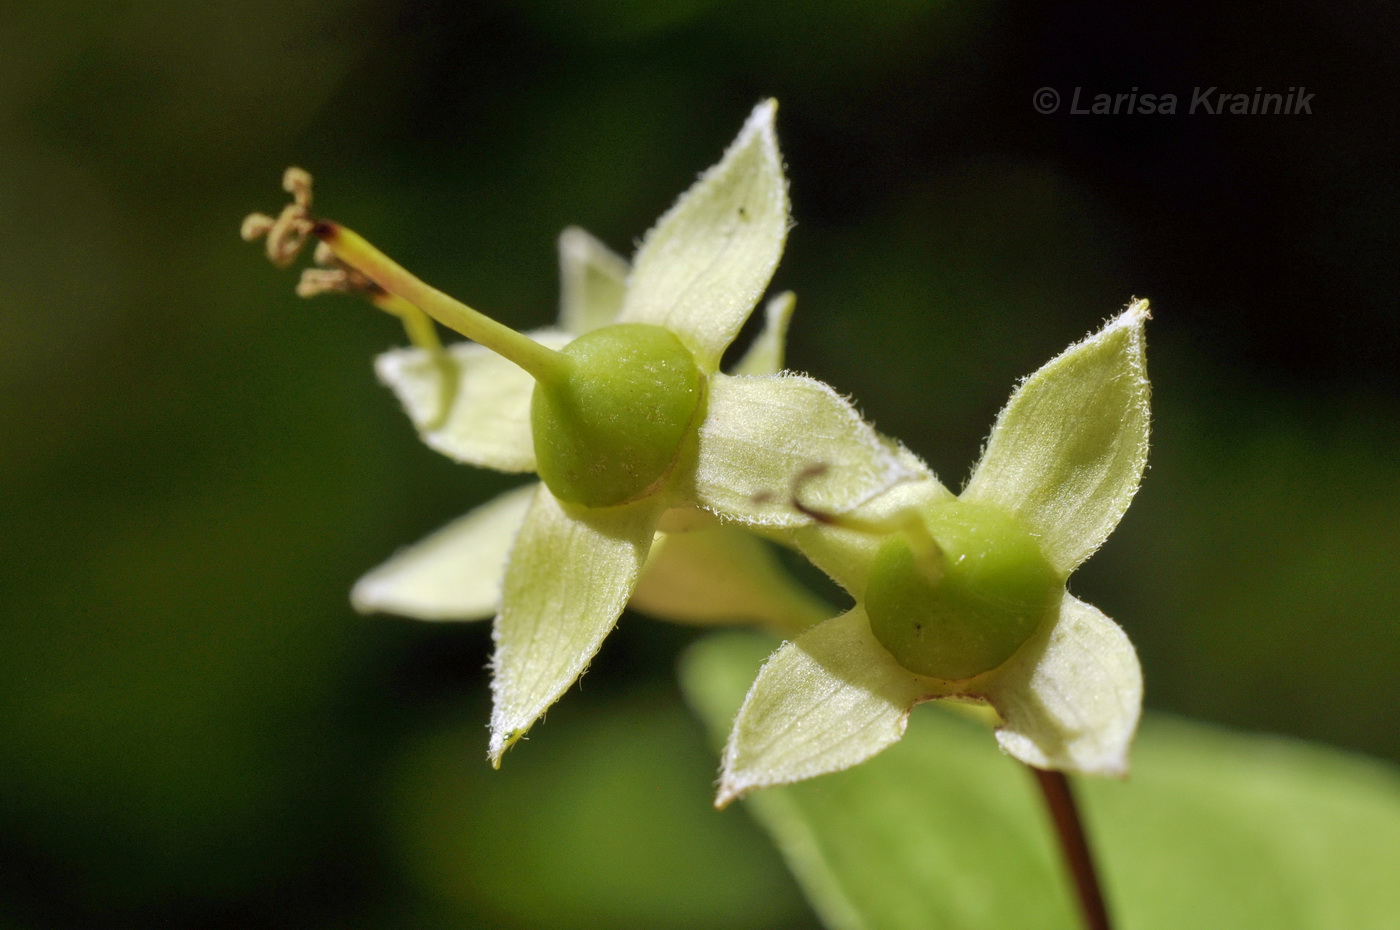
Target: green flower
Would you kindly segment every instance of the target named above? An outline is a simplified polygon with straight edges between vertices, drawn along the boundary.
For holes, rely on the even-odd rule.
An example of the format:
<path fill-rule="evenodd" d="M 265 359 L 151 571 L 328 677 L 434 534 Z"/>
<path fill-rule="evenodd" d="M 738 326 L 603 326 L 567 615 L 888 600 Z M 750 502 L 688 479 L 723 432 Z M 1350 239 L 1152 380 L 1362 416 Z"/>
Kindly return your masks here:
<path fill-rule="evenodd" d="M 1065 579 L 1112 533 L 1139 486 L 1147 454 L 1150 409 L 1143 336 L 1148 302 L 1137 301 L 1099 332 L 1073 346 L 1022 383 L 1001 413 L 966 489 L 955 498 L 925 467 L 921 478 L 895 487 L 854 514 L 792 532 L 792 542 L 858 600 L 855 607 L 786 643 L 765 663 L 738 714 L 724 754 L 718 806 L 757 788 L 797 781 L 857 765 L 900 739 L 913 705 L 943 698 L 989 705 L 1000 719 L 996 736 L 1003 750 L 1032 767 L 1122 776 L 1141 708 L 1142 676 L 1134 650 L 1121 629 L 1097 609 L 1065 591 Z"/>
<path fill-rule="evenodd" d="M 277 220 L 256 216 L 245 223 L 244 236 L 268 235 L 270 257 L 284 263 L 306 237 L 319 238 L 318 261 L 330 269 L 308 271 L 301 291 L 360 289 L 409 324 L 420 310 L 479 344 L 444 350 L 409 326 L 418 350 L 382 358 L 378 370 L 401 396 L 428 443 L 463 462 L 510 472 L 538 471 L 542 480 L 533 492 L 521 491 L 479 519 L 520 526 L 509 551 L 496 620 L 490 757 L 494 764 L 583 672 L 632 595 L 658 530 L 712 519 L 780 531 L 810 522 L 775 493 L 815 462 L 828 466 L 810 491 L 814 506 L 843 513 L 909 476 L 898 450 L 875 433 L 846 401 L 821 382 L 794 374 L 725 375 L 717 371 L 720 359 L 768 286 L 789 229 L 787 190 L 774 130 L 775 102 L 760 104 L 718 164 L 705 173 L 646 236 L 623 284 L 620 264 L 576 237 L 564 245 L 593 253 L 565 267 L 579 300 L 566 299 L 563 328 L 525 337 L 421 282 L 346 227 L 311 216 L 308 189 Z M 779 298 L 777 316 L 791 311 Z"/>
<path fill-rule="evenodd" d="M 628 605 L 660 619 L 701 625 L 742 621 L 790 635 L 830 616 L 829 609 L 781 570 L 768 547 L 749 532 L 696 513 L 672 512 L 665 521 L 671 532 L 657 534 Z M 362 612 L 386 612 L 427 620 L 466 621 L 490 619 L 500 608 L 502 579 L 512 545 L 540 485 L 535 481 L 502 494 L 398 553 L 365 575 L 352 589 L 352 603 Z M 396 393 L 427 444 L 456 460 L 474 462 L 483 459 L 483 438 L 493 434 L 486 417 L 507 425 L 518 424 L 523 412 L 508 420 L 486 394 L 519 377 L 519 369 L 473 343 L 460 343 L 447 350 L 458 374 L 455 393 L 442 396 L 440 362 L 430 349 L 398 349 L 382 354 L 375 365 L 380 377 Z M 563 346 L 580 334 L 612 324 L 621 310 L 629 264 L 581 228 L 570 227 L 559 238 L 562 291 L 558 328 L 528 333 L 538 342 Z M 764 328 L 732 370 L 735 375 L 774 375 L 783 368 L 786 332 L 796 301 L 789 291 L 767 301 Z M 519 442 L 492 450 L 498 460 L 523 446 Z M 520 402 L 517 391 L 500 391 L 505 402 Z"/>

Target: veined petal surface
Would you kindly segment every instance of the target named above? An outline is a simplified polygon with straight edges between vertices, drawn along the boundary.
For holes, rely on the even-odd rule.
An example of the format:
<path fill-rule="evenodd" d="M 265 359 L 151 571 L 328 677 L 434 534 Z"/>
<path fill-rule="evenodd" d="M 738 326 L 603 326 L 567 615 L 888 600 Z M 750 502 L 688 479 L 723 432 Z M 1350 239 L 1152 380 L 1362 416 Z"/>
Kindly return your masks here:
<path fill-rule="evenodd" d="M 757 377 L 733 377 L 717 373 L 710 377 L 706 416 L 698 431 L 698 461 L 694 477 L 693 499 L 712 512 L 747 524 L 788 528 L 811 522 L 793 503 L 795 491 L 805 507 L 832 513 L 844 512 L 915 476 L 896 445 L 880 436 L 846 400 L 823 383 L 805 376 L 785 374 Z"/>
<path fill-rule="evenodd" d="M 500 604 L 501 580 L 509 551 L 536 491 L 534 483 L 507 492 L 476 508 L 417 543 L 407 547 L 360 579 L 352 589 L 351 602 L 359 612 L 384 612 L 426 620 L 480 620 L 494 616 Z"/>
<path fill-rule="evenodd" d="M 786 339 L 790 321 L 796 305 L 795 295 L 789 291 L 775 296 L 766 303 L 764 328 L 733 369 L 732 375 L 762 375 L 775 374 L 784 368 Z"/>
<path fill-rule="evenodd" d="M 1136 301 L 1102 330 L 1070 348 L 1024 381 L 999 415 L 981 459 L 960 499 L 997 505 L 1018 516 L 1039 540 L 1044 554 L 1057 569 L 1067 575 L 1097 549 L 1114 529 L 1137 491 L 1145 465 L 1148 447 L 1150 390 L 1146 375 L 1143 331 L 1149 315 L 1147 301 Z"/>
<path fill-rule="evenodd" d="M 511 552 L 503 583 L 502 607 L 494 625 L 493 698 L 489 754 L 493 764 L 581 675 L 616 622 L 634 588 L 650 548 L 662 504 L 654 499 L 610 508 L 580 508 L 563 504 L 540 484 Z"/>
<path fill-rule="evenodd" d="M 676 622 L 703 624 L 743 622 L 759 623 L 775 631 L 795 633 L 836 613 L 786 573 L 767 544 L 748 532 L 733 526 L 715 526 L 688 532 L 662 534 L 657 538 L 629 605 L 655 617 Z"/>
<path fill-rule="evenodd" d="M 581 228 L 572 226 L 563 230 L 558 241 L 561 281 L 560 327 L 575 336 L 615 322 L 621 309 L 629 269 L 626 260 L 612 252 L 605 244 Z"/>
<path fill-rule="evenodd" d="M 634 260 L 620 321 L 652 324 L 670 329 L 691 349 L 703 371 L 715 370 L 723 353 L 760 299 L 779 261 L 789 226 L 788 195 L 774 125 L 776 102 L 769 99 L 757 107 L 718 164 L 703 174 L 646 236 Z"/>
<path fill-rule="evenodd" d="M 379 378 L 397 395 L 425 443 L 448 457 L 464 463 L 510 473 L 531 472 L 537 467 L 530 423 L 530 403 L 535 381 L 515 364 L 474 343 L 463 342 L 446 349 L 458 370 L 457 385 L 445 420 L 440 414 L 443 400 L 442 374 L 430 353 L 410 348 L 392 350 L 377 357 L 375 367 Z M 573 337 L 557 329 L 530 332 L 529 336 L 549 348 L 563 348 Z"/>
<path fill-rule="evenodd" d="M 721 780 L 716 806 L 722 807 L 751 790 L 798 781 L 852 767 L 896 742 L 904 733 L 910 708 L 925 694 L 925 680 L 901 667 L 874 638 L 863 610 L 858 607 L 816 627 L 779 648 L 761 669 L 736 718 L 724 753 Z"/>
<path fill-rule="evenodd" d="M 1006 752 L 1029 765 L 1073 773 L 1120 776 L 1127 773 L 1127 754 L 1141 713 L 1142 675 L 1137 655 L 1123 630 L 1096 608 L 1066 593 L 1057 620 L 1038 632 L 1007 663 L 991 675 L 983 694 L 1004 719 L 996 737 Z"/>
<path fill-rule="evenodd" d="M 872 560 L 889 535 L 850 529 L 839 526 L 814 523 L 792 530 L 792 540 L 804 556 L 856 598 L 863 598 Z M 863 506 L 860 513 L 862 519 L 876 524 L 894 519 L 906 511 L 925 511 L 933 506 L 954 501 L 954 495 L 940 483 L 927 466 L 906 450 L 901 450 L 901 458 L 914 477 L 892 487 Z"/>

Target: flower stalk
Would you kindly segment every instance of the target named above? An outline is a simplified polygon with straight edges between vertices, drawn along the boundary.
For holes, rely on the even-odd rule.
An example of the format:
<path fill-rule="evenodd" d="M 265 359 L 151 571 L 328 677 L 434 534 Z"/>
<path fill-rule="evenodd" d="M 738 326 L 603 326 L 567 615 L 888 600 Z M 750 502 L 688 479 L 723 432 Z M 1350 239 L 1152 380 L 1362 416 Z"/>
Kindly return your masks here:
<path fill-rule="evenodd" d="M 1091 849 L 1068 778 L 1063 772 L 1046 770 L 1027 766 L 1035 778 L 1052 820 L 1063 857 L 1072 877 L 1086 930 L 1111 930 L 1111 922 L 1098 878 Z"/>
<path fill-rule="evenodd" d="M 766 291 L 791 223 L 771 100 L 760 103 L 723 157 L 652 227 L 630 265 L 576 229 L 560 238 L 566 292 L 559 327 L 521 334 L 424 282 L 350 228 L 311 213 L 311 175 L 290 167 L 282 181 L 292 200 L 277 217 L 251 214 L 241 226 L 244 240 L 266 239 L 267 258 L 285 268 L 315 239 L 314 266 L 302 272 L 297 294 L 355 293 L 400 320 L 416 349 L 388 353 L 376 366 L 429 444 L 462 462 L 541 478 L 478 509 L 372 572 L 356 586 L 355 605 L 433 619 L 482 619 L 495 613 L 489 760 L 493 767 L 585 670 L 627 603 L 683 623 L 742 619 L 792 634 L 764 666 L 746 697 L 726 746 L 717 808 L 760 788 L 795 782 L 857 765 L 900 739 L 915 704 L 941 699 L 978 703 L 996 720 L 998 743 L 1033 772 L 1054 826 L 1087 930 L 1111 926 L 1085 829 L 1064 771 L 1122 776 L 1141 706 L 1141 673 L 1132 646 L 1114 622 L 1066 590 L 1068 576 L 1106 540 L 1138 489 L 1146 459 L 1149 410 L 1143 336 L 1149 305 L 1139 300 L 1021 383 L 1000 415 L 968 485 L 956 496 L 913 453 L 875 431 L 847 400 L 819 381 L 780 371 L 791 294 L 769 300 L 765 332 L 731 376 L 719 371 L 720 359 Z M 852 595 L 854 606 L 836 618 L 811 596 L 793 593 L 758 537 L 791 545 Z M 476 343 L 443 347 L 435 321 Z"/>
<path fill-rule="evenodd" d="M 268 259 L 285 268 L 315 239 L 314 266 L 303 273 L 298 294 L 359 293 L 401 320 L 418 349 L 389 353 L 375 367 L 399 396 L 428 444 L 459 461 L 513 473 L 537 472 L 542 482 L 449 530 L 447 548 L 476 543 L 500 573 L 489 590 L 477 586 L 483 574 L 443 557 L 437 540 L 392 566 L 400 586 L 379 575 L 356 604 L 403 604 L 411 613 L 441 617 L 496 606 L 490 761 L 494 764 L 581 675 L 636 589 L 667 513 L 704 514 L 722 528 L 789 529 L 812 522 L 770 494 L 817 461 L 825 466 L 804 488 L 812 504 L 834 514 L 850 511 L 913 475 L 899 448 L 876 433 L 849 401 L 813 378 L 778 371 L 792 295 L 779 295 L 767 304 L 768 329 L 732 376 L 718 371 L 720 359 L 766 291 L 790 226 L 787 188 L 775 131 L 776 102 L 760 102 L 717 164 L 704 173 L 647 234 L 630 265 L 574 230 L 560 242 L 567 289 L 560 327 L 519 334 L 421 281 L 351 229 L 312 213 L 310 175 L 293 167 L 282 181 L 292 200 L 277 217 L 254 214 L 242 224 L 245 240 L 265 237 Z M 650 584 L 642 599 L 667 614 L 677 608 L 689 618 L 753 619 L 770 624 L 793 608 L 792 599 L 767 595 L 763 559 L 716 553 L 722 546 L 680 544 L 658 562 L 713 566 L 738 580 L 698 608 L 676 594 L 677 584 Z M 433 319 L 472 341 L 443 348 L 432 329 Z M 814 609 L 804 602 L 795 609 L 808 617 Z"/>
<path fill-rule="evenodd" d="M 1122 777 L 1141 708 L 1142 678 L 1136 655 L 1121 627 L 1064 588 L 1069 575 L 1105 541 L 1138 489 L 1146 459 L 1150 391 L 1145 372 L 1144 326 L 1149 316 L 1147 301 L 1134 300 L 1124 311 L 1021 383 L 999 416 L 969 484 L 956 496 L 910 455 L 921 474 L 833 521 L 817 518 L 790 531 L 796 548 L 853 596 L 853 608 L 782 645 L 762 668 L 736 718 L 726 749 L 717 807 L 762 787 L 796 782 L 857 765 L 901 739 L 915 704 L 951 698 L 987 704 L 998 716 L 996 739 L 1006 753 L 1035 768 Z M 944 572 L 933 572 L 910 525 L 921 520 L 943 558 Z M 903 530 L 885 538 L 876 530 L 903 526 Z"/>

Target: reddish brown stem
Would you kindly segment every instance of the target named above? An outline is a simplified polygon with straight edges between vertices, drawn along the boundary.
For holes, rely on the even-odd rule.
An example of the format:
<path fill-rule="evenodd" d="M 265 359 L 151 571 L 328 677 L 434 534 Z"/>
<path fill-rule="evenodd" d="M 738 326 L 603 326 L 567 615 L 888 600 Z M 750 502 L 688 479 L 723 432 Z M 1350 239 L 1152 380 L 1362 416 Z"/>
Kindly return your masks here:
<path fill-rule="evenodd" d="M 1111 930 L 1110 920 L 1097 876 L 1092 854 L 1069 782 L 1064 773 L 1031 768 L 1053 821 L 1065 861 L 1073 878 L 1086 930 Z"/>

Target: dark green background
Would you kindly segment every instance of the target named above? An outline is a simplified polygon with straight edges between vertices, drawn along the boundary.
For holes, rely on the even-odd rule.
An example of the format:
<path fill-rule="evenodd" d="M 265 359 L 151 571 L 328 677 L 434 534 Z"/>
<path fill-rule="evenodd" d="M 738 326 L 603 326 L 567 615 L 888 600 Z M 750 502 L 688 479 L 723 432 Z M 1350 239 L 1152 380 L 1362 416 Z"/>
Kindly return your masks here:
<path fill-rule="evenodd" d="M 1137 295 L 1153 299 L 1149 344 L 1157 414 L 1151 470 L 1134 510 L 1072 586 L 1126 626 L 1143 655 L 1150 707 L 1310 738 L 1400 762 L 1395 732 L 1397 456 L 1397 45 L 1394 9 L 1317 3 L 1225 11 L 1203 3 L 1144 11 L 1115 4 L 575 0 L 555 3 L 234 2 L 213 7 L 164 1 L 19 3 L 0 10 L 0 539 L 0 927 L 804 927 L 813 922 L 741 811 L 706 811 L 714 758 L 679 706 L 670 667 L 690 632 L 627 618 L 586 679 L 496 774 L 484 765 L 488 629 L 354 616 L 345 593 L 360 572 L 510 482 L 451 464 L 420 445 L 368 362 L 401 338 L 395 323 L 350 300 L 297 301 L 291 274 L 273 270 L 235 236 L 243 213 L 279 206 L 278 176 L 292 162 L 314 171 L 324 212 L 357 227 L 430 281 L 519 327 L 548 322 L 556 302 L 554 235 L 578 222 L 623 252 L 722 149 L 756 100 L 776 95 L 797 223 L 775 284 L 799 293 L 789 362 L 854 395 L 875 423 L 926 456 L 950 485 L 965 479 L 998 406 L 1019 379 Z M 1311 116 L 1040 116 L 1034 91 L 1180 93 L 1211 84 L 1229 92 L 1314 92 Z"/>

